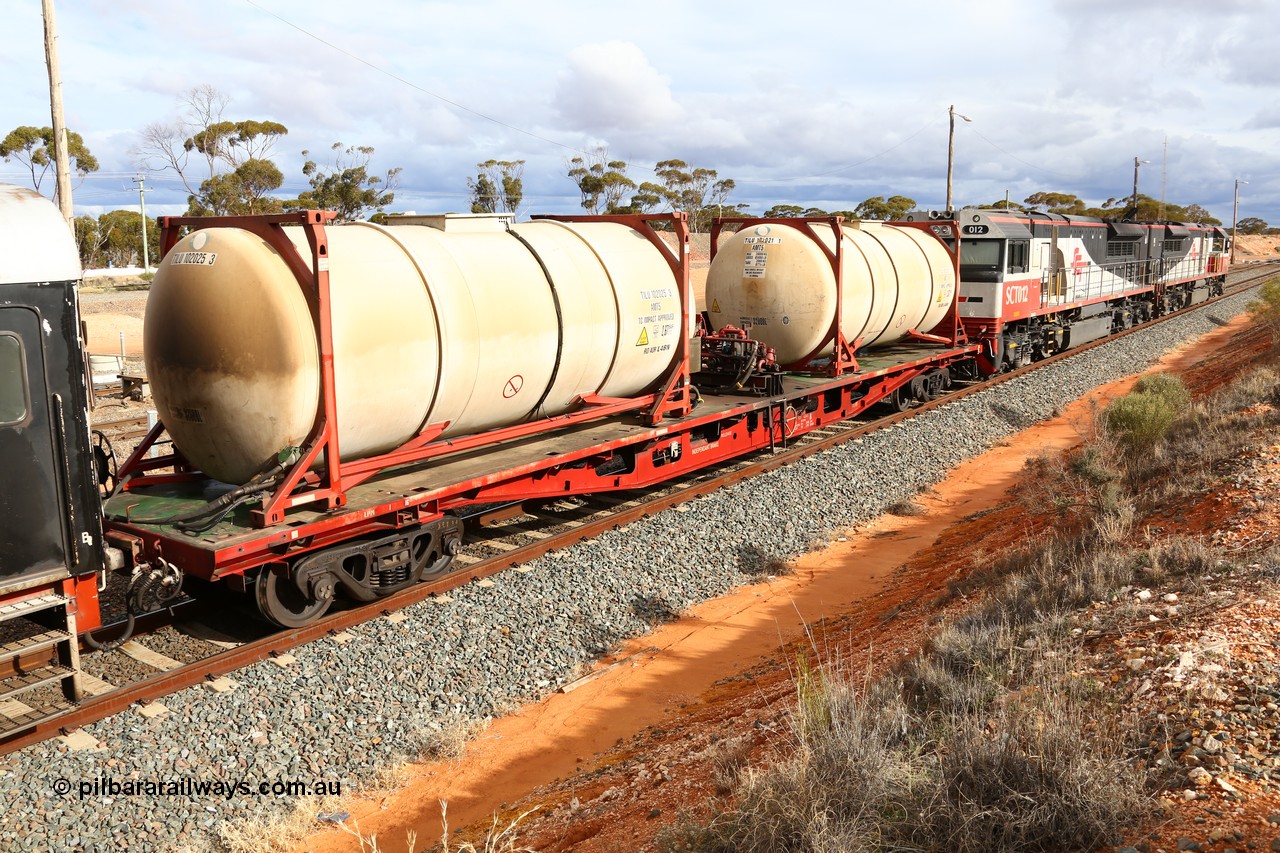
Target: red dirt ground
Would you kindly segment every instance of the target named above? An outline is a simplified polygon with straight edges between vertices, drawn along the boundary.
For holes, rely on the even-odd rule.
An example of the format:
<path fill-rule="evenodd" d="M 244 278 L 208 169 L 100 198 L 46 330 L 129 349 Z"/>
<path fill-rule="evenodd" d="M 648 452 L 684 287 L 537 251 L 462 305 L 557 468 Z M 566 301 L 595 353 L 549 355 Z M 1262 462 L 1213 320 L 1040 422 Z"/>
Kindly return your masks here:
<path fill-rule="evenodd" d="M 411 766 L 407 787 L 343 803 L 364 835 L 376 834 L 383 851 L 404 851 L 407 830 L 415 830 L 427 849 L 440 838 L 440 800 L 447 800 L 453 839 L 480 837 L 495 819 L 500 828 L 528 809 L 538 810 L 521 822 L 519 844 L 541 851 L 607 851 L 651 849 L 657 831 L 684 812 L 703 812 L 724 789 L 722 770 L 729 755 L 756 761 L 786 730 L 785 717 L 796 691 L 791 662 L 807 647 L 854 662 L 872 675 L 917 650 L 939 617 L 965 603 L 959 595 L 942 602 L 949 585 L 1005 548 L 1024 543 L 1057 521 L 1051 516 L 1033 517 L 1008 494 L 1029 459 L 1066 450 L 1088 433 L 1099 405 L 1130 390 L 1133 378 L 1100 388 L 1053 419 L 1030 428 L 953 471 L 946 481 L 916 500 L 926 512 L 912 517 L 885 516 L 820 551 L 797 559 L 793 574 L 746 587 L 690 610 L 679 620 L 632 641 L 570 690 L 495 721 L 458 759 Z M 1270 342 L 1239 319 L 1164 359 L 1158 368 L 1180 374 L 1197 395 L 1227 382 L 1247 366 L 1242 350 L 1259 356 Z M 1209 832 L 1215 821 L 1265 832 L 1265 817 L 1280 809 L 1274 794 L 1255 797 L 1228 820 L 1212 800 L 1171 803 L 1168 823 L 1145 830 L 1162 839 Z M 1179 513 L 1178 531 L 1209 535 L 1228 527 L 1238 539 L 1266 534 L 1233 517 L 1230 507 L 1243 497 L 1220 492 Z M 359 849 L 352 836 L 329 830 L 306 839 L 298 851 L 341 851 Z M 1274 512 L 1250 517 L 1259 525 L 1275 525 Z M 1149 849 L 1176 849 L 1167 839 Z"/>

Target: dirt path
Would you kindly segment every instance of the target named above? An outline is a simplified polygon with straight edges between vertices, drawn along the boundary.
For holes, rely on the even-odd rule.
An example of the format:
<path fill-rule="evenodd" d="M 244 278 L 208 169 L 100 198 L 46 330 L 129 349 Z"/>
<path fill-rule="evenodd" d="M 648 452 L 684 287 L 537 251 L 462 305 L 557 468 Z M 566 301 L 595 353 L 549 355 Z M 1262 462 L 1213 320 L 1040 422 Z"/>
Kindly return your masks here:
<path fill-rule="evenodd" d="M 143 355 L 142 344 L 143 321 L 148 293 L 144 291 L 120 291 L 98 292 L 89 291 L 81 294 L 81 312 L 87 335 L 87 349 L 92 354 L 119 355 L 123 349 L 126 357 L 137 358 Z"/>
<path fill-rule="evenodd" d="M 84 315 L 84 321 L 87 332 L 87 349 L 92 354 L 117 355 L 123 353 L 126 357 L 139 358 L 143 355 L 142 340 L 143 323 L 140 318 L 118 313 L 97 313 Z"/>
<path fill-rule="evenodd" d="M 496 812 L 503 818 L 536 804 L 560 805 L 553 816 L 530 822 L 537 849 L 612 850 L 651 835 L 653 821 L 699 799 L 711 779 L 716 740 L 769 725 L 772 704 L 791 691 L 791 675 L 779 650 L 817 628 L 842 622 L 865 635 L 870 645 L 856 654 L 894 657 L 917 646 L 927 620 L 901 617 L 904 611 L 945 591 L 951 570 L 945 555 L 950 542 L 981 542 L 992 552 L 1034 532 L 1006 514 L 981 515 L 1000 506 L 1029 458 L 1074 446 L 1089 429 L 1096 407 L 1132 388 L 1133 378 L 1105 386 L 1065 409 L 1062 415 L 1017 434 L 1001 445 L 955 469 L 947 480 L 917 501 L 926 513 L 908 518 L 886 516 L 826 549 L 797 559 L 793 575 L 750 586 L 695 608 L 682 618 L 630 643 L 569 692 L 557 694 L 497 721 L 456 760 L 411 766 L 407 788 L 346 803 L 364 835 L 376 832 L 383 851 L 401 851 L 408 830 L 427 842 L 440 838 L 440 800 L 448 800 L 451 826 L 486 825 Z M 1181 372 L 1220 353 L 1243 318 L 1164 358 L 1158 368 Z M 337 851 L 358 849 L 351 836 L 332 832 L 312 836 L 298 850 Z M 698 757 L 696 745 L 706 746 L 700 770 L 685 766 L 682 780 L 671 769 Z M 650 777 L 670 784 L 649 786 Z M 640 796 L 625 796 L 639 785 Z"/>

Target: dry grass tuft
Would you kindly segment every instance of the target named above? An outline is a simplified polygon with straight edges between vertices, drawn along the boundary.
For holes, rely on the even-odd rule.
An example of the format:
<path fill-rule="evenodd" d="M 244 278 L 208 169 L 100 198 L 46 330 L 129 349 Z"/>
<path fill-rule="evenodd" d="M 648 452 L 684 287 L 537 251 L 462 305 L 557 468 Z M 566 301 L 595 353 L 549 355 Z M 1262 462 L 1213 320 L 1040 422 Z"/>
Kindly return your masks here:
<path fill-rule="evenodd" d="M 754 579 L 785 576 L 793 573 L 794 569 L 785 557 L 752 544 L 747 544 L 740 547 L 737 555 L 739 570 L 745 575 Z"/>
<path fill-rule="evenodd" d="M 925 514 L 926 510 L 917 503 L 912 500 L 900 500 L 887 507 L 886 512 L 889 514 L 901 517 L 917 517 Z"/>
<path fill-rule="evenodd" d="M 446 800 L 440 800 L 442 831 L 441 846 L 441 853 L 539 853 L 531 848 L 518 846 L 517 834 L 519 825 L 541 807 L 537 806 L 522 813 L 513 819 L 504 827 L 500 828 L 496 813 L 485 837 L 478 847 L 470 842 L 463 842 L 454 847 L 450 844 L 447 812 L 448 804 Z"/>
<path fill-rule="evenodd" d="M 291 850 L 301 840 L 319 828 L 315 815 L 323 812 L 335 810 L 340 802 L 335 798 L 321 798 L 309 796 L 295 799 L 289 812 L 282 815 L 255 815 L 234 823 L 223 823 L 219 828 L 213 848 L 221 853 L 272 853 Z"/>
<path fill-rule="evenodd" d="M 465 752 L 467 744 L 474 740 L 487 729 L 491 722 L 489 718 L 479 719 L 458 716 L 441 723 L 433 719 L 424 722 L 415 728 L 417 735 L 415 742 L 411 745 L 417 757 L 421 760 L 440 760 L 460 758 Z"/>
<path fill-rule="evenodd" d="M 1095 849 L 1109 841 L 1146 806 L 1143 782 L 1115 737 L 1086 736 L 1094 710 L 1082 698 L 1059 696 L 1046 680 L 996 702 L 980 676 L 969 676 L 963 694 L 984 699 L 957 713 L 939 713 L 915 704 L 899 679 L 879 679 L 860 691 L 846 672 L 827 679 L 816 718 L 814 701 L 799 704 L 790 729 L 796 745 L 790 756 L 765 770 L 748 770 L 738 785 L 734 808 L 702 823 L 685 816 L 660 837 L 660 850 L 717 853 L 761 853 L 779 851 L 898 850 L 970 851 Z"/>
<path fill-rule="evenodd" d="M 751 748 L 751 739 L 744 735 L 723 740 L 716 744 L 711 755 L 712 780 L 717 793 L 724 795 L 731 793 L 737 786 L 748 766 Z"/>

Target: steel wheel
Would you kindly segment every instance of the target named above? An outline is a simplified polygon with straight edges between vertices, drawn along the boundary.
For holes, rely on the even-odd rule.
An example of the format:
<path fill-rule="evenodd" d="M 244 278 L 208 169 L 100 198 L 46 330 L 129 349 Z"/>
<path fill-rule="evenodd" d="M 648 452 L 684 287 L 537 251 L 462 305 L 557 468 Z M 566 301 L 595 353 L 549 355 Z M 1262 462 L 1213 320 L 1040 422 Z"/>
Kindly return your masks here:
<path fill-rule="evenodd" d="M 305 627 L 321 617 L 329 609 L 333 598 L 313 599 L 298 589 L 292 581 L 269 569 L 263 569 L 255 586 L 256 601 L 260 614 L 270 622 L 283 628 L 296 628 Z"/>
<path fill-rule="evenodd" d="M 909 387 L 905 386 L 897 389 L 890 395 L 888 401 L 893 410 L 897 412 L 906 412 L 915 406 L 915 399 L 911 396 Z"/>
<path fill-rule="evenodd" d="M 118 484 L 118 468 L 113 446 L 107 436 L 99 430 L 93 430 L 92 435 L 92 442 L 91 453 L 95 474 L 100 490 L 100 497 L 105 498 L 113 494 Z"/>

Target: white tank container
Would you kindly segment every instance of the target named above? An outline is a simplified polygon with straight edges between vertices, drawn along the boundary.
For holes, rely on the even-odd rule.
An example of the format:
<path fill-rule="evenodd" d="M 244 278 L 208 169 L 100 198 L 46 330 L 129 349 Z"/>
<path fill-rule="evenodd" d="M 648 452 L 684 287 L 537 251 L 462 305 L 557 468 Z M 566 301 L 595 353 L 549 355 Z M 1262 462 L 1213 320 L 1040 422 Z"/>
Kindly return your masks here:
<path fill-rule="evenodd" d="M 776 349 L 779 363 L 800 366 L 831 351 L 837 296 L 836 278 L 830 261 L 817 242 L 795 227 L 775 224 L 747 225 L 722 244 L 708 271 L 706 299 L 713 329 L 729 324 L 751 327 L 752 336 Z M 844 288 L 840 329 L 848 342 L 862 338 L 862 347 L 901 340 L 909 330 L 927 332 L 943 320 L 954 299 L 956 283 L 951 259 L 940 242 L 922 231 L 868 221 L 843 223 L 842 276 Z M 824 223 L 813 226 L 826 250 L 835 251 L 836 236 Z"/>
<path fill-rule="evenodd" d="M 506 228 L 492 220 L 487 230 L 453 230 L 414 225 L 379 226 L 361 222 L 328 228 L 336 403 L 342 458 L 353 459 L 395 449 L 429 425 L 447 423 L 445 438 L 569 411 L 583 395 L 624 396 L 647 393 L 675 359 L 681 314 L 679 285 L 661 251 L 639 232 L 617 223 L 567 224 L 543 220 Z M 175 444 L 192 463 L 216 479 L 242 484 L 286 447 L 302 445 L 311 429 L 319 403 L 319 349 L 306 299 L 280 256 L 264 241 L 243 230 L 219 228 L 195 232 L 178 243 L 161 264 L 151 288 L 144 333 L 145 358 L 156 406 Z M 302 229 L 289 228 L 290 237 L 309 258 Z"/>
<path fill-rule="evenodd" d="M 53 204 L 32 189 L 0 183 L 0 284 L 75 281 L 81 279 L 81 267 L 76 245 L 66 221 Z"/>

